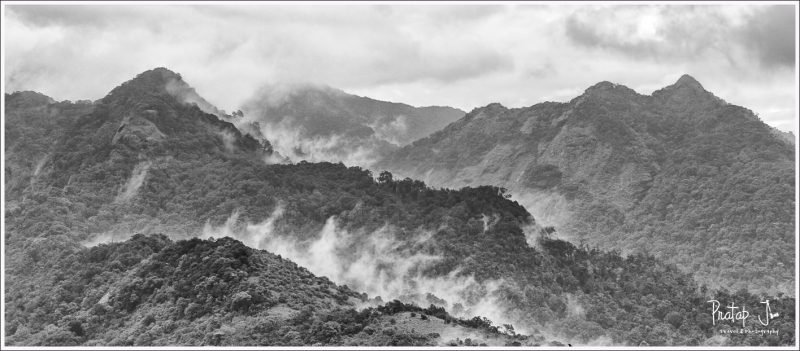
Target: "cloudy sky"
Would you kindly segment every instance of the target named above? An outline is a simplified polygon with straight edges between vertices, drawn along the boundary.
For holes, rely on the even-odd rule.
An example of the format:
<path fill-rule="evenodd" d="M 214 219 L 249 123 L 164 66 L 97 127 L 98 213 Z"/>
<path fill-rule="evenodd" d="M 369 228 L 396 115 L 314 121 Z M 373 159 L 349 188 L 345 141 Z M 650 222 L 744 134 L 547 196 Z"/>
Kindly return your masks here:
<path fill-rule="evenodd" d="M 670 84 L 686 72 L 700 81 L 707 89 L 729 102 L 751 108 L 772 126 L 798 133 L 796 116 L 795 9 L 792 5 L 605 5 L 552 5 L 530 4 L 488 5 L 362 5 L 126 5 L 89 5 L 73 6 L 5 5 L 3 18 L 5 91 L 36 90 L 60 100 L 99 99 L 115 86 L 152 67 L 165 66 L 181 74 L 199 93 L 222 109 L 233 111 L 262 85 L 286 82 L 313 82 L 333 86 L 355 94 L 416 105 L 448 105 L 467 110 L 496 101 L 513 108 L 545 101 L 568 101 L 601 80 L 624 84 L 644 94 Z"/>

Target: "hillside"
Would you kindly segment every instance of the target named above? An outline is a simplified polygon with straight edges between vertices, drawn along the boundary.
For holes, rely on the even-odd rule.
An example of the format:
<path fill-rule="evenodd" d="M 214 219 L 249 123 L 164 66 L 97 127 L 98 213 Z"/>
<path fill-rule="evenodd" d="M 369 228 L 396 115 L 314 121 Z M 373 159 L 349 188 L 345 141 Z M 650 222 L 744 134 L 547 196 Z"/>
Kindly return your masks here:
<path fill-rule="evenodd" d="M 5 173 L 6 181 L 4 191 L 6 206 L 14 207 L 25 188 L 33 185 L 34 178 L 38 175 L 51 153 L 56 140 L 60 138 L 73 121 L 79 117 L 92 111 L 94 107 L 91 102 L 85 101 L 73 103 L 68 101 L 56 102 L 51 98 L 35 92 L 17 92 L 5 95 L 6 111 L 4 116 L 6 123 L 6 128 L 4 132 L 5 147 Z"/>
<path fill-rule="evenodd" d="M 365 296 L 314 275 L 290 261 L 264 251 L 254 250 L 233 239 L 172 241 L 163 235 L 136 235 L 128 241 L 78 249 L 66 256 L 51 261 L 50 272 L 39 272 L 38 280 L 26 282 L 30 295 L 17 290 L 8 296 L 7 322 L 11 345 L 58 346 L 82 345 L 93 346 L 192 345 L 220 346 L 253 345 L 435 345 L 447 342 L 444 337 L 477 335 L 487 342 L 511 343 L 515 338 L 460 320 L 447 321 L 447 328 L 436 325 L 445 323 L 440 319 L 406 316 L 397 324 L 391 304 L 360 308 L 369 304 Z M 432 332 L 432 328 L 442 331 L 448 330 L 451 335 Z M 405 325 L 415 325 L 415 330 L 407 329 Z"/>
<path fill-rule="evenodd" d="M 568 103 L 545 102 L 530 107 L 510 109 L 496 103 L 475 110 L 438 132 L 399 150 L 374 167 L 423 180 L 434 186 L 460 187 L 487 184 L 505 187 L 544 225 L 556 226 L 560 237 L 606 249 L 620 249 L 625 253 L 643 250 L 693 273 L 700 282 L 716 287 L 745 288 L 755 291 L 794 293 L 794 145 L 779 137 L 750 110 L 724 102 L 706 90 L 693 78 L 684 74 L 675 84 L 644 96 L 624 86 L 606 82 L 596 84 Z"/>
<path fill-rule="evenodd" d="M 508 341 L 507 335 L 524 334 L 520 344 L 551 343 L 637 345 L 683 345 L 720 344 L 773 345 L 794 343 L 794 298 L 711 291 L 695 283 L 690 276 L 648 255 L 621 255 L 549 238 L 529 212 L 499 187 L 482 186 L 457 189 L 435 189 L 418 180 L 396 178 L 387 172 L 376 175 L 357 167 L 326 163 L 271 164 L 269 144 L 255 139 L 193 103 L 185 103 L 164 87 L 168 84 L 185 84 L 178 74 L 161 68 L 143 73 L 115 89 L 82 114 L 62 115 L 66 127 L 54 129 L 50 143 L 35 139 L 49 134 L 19 133 L 30 139 L 6 139 L 6 146 L 18 155 L 5 161 L 7 169 L 26 169 L 22 164 L 38 152 L 34 145 L 50 145 L 46 152 L 51 154 L 19 194 L 16 206 L 5 212 L 6 314 L 6 330 L 19 344 L 137 344 L 134 333 L 155 328 L 140 344 L 212 344 L 218 341 L 201 339 L 195 328 L 214 334 L 225 323 L 243 322 L 231 328 L 245 335 L 220 331 L 220 344 L 391 344 L 396 331 L 362 339 L 340 329 L 341 339 L 315 339 L 303 330 L 264 329 L 256 339 L 248 339 L 249 327 L 260 326 L 247 319 L 265 313 L 260 306 L 239 320 L 227 309 L 240 291 L 251 295 L 248 277 L 260 277 L 253 289 L 275 287 L 282 276 L 308 280 L 271 290 L 276 294 L 294 294 L 301 325 L 310 319 L 304 308 L 316 309 L 323 300 L 332 308 L 354 309 L 343 302 L 330 304 L 330 298 L 346 295 L 378 306 L 395 299 L 420 306 L 438 305 L 424 312 L 469 328 L 470 343 L 488 330 L 487 344 Z M 710 323 L 708 298 L 742 301 L 753 307 L 767 297 L 782 316 L 771 325 L 782 333 L 763 337 L 718 334 Z M 381 316 L 364 323 L 418 330 L 443 330 L 439 338 L 427 336 L 399 339 L 398 344 L 466 342 L 465 337 L 447 328 L 419 325 L 410 314 L 421 310 L 389 304 L 395 323 Z M 125 313 L 91 320 L 90 312 L 106 292 L 129 287 L 132 293 L 108 301 Z M 7 114 L 47 114 L 55 102 L 36 98 L 37 109 L 7 103 Z M 312 274 L 344 287 L 328 294 L 311 286 Z M 16 120 L 14 128 L 24 132 L 49 119 L 44 116 Z M 198 317 L 185 316 L 188 306 L 178 305 L 180 298 L 196 298 Z M 318 316 L 323 325 L 353 317 L 354 311 L 332 317 Z M 160 324 L 172 310 L 175 324 Z M 69 324 L 79 318 L 80 329 Z M 134 233 L 167 235 L 143 237 Z M 214 288 L 220 279 L 228 283 Z M 96 270 L 108 267 L 107 275 Z"/>
<path fill-rule="evenodd" d="M 463 116 L 465 112 L 454 108 L 437 106 L 417 107 L 399 103 L 388 102 L 352 95 L 329 86 L 299 85 L 272 85 L 264 87 L 245 103 L 239 115 L 232 120 L 243 130 L 252 130 L 252 134 L 261 134 L 267 139 L 273 141 L 278 152 L 294 161 L 306 160 L 311 162 L 328 161 L 334 162 L 341 161 L 348 165 L 367 166 L 392 150 L 426 136 Z"/>

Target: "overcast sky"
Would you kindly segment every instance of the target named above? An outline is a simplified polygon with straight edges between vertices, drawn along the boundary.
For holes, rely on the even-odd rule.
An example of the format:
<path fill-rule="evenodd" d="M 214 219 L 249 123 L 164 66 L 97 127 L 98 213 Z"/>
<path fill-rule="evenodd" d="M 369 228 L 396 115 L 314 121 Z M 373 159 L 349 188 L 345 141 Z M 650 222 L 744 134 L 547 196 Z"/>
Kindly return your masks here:
<path fill-rule="evenodd" d="M 795 8 L 790 5 L 625 6 L 553 5 L 369 5 L 205 5 L 63 6 L 17 5 L 6 6 L 3 20 L 6 91 L 37 90 L 58 100 L 99 99 L 114 87 L 145 70 L 162 65 L 179 73 L 205 98 L 226 111 L 234 110 L 264 83 L 309 81 L 333 86 L 354 94 L 415 105 L 448 105 L 468 110 L 497 101 L 509 107 L 522 107 L 545 101 L 568 101 L 601 80 L 627 85 L 643 95 L 674 82 L 685 72 L 693 76 L 709 90 L 728 102 L 748 107 L 773 126 L 797 133 L 795 70 Z"/>

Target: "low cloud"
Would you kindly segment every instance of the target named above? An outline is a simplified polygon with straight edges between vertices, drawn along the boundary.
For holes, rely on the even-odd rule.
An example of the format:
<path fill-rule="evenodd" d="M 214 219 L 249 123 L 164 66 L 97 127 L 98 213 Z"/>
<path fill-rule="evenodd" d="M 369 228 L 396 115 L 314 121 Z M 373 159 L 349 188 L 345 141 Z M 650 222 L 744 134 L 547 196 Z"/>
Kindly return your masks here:
<path fill-rule="evenodd" d="M 346 165 L 368 168 L 382 157 L 380 150 L 387 145 L 381 145 L 383 141 L 373 136 L 365 138 L 350 138 L 337 134 L 324 136 L 320 135 L 308 135 L 303 127 L 294 125 L 288 119 L 277 123 L 261 122 L 257 124 L 261 135 L 267 139 L 278 154 L 292 162 L 306 161 L 311 162 L 330 162 L 334 163 L 341 162 Z"/>

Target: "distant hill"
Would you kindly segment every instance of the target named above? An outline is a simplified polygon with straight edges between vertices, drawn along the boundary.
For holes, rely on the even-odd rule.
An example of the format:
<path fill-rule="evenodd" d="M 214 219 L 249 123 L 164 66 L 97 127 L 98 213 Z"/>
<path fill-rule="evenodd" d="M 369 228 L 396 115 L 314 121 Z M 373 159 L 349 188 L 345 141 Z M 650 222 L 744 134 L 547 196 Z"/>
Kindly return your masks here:
<path fill-rule="evenodd" d="M 510 109 L 496 103 L 476 109 L 442 130 L 397 151 L 374 167 L 420 179 L 434 186 L 456 187 L 489 184 L 505 187 L 544 225 L 555 225 L 560 236 L 606 249 L 620 249 L 626 252 L 644 250 L 695 274 L 700 282 L 716 286 L 792 293 L 794 289 L 794 193 L 794 145 L 779 137 L 750 110 L 724 102 L 706 90 L 693 78 L 685 74 L 674 84 L 644 96 L 624 86 L 607 82 L 598 83 L 568 103 L 546 102 L 525 108 Z"/>
<path fill-rule="evenodd" d="M 367 166 L 390 151 L 429 134 L 464 116 L 465 112 L 454 108 L 433 106 L 429 107 L 415 107 L 405 104 L 381 101 L 349 94 L 337 89 L 324 86 L 304 85 L 271 85 L 263 88 L 242 107 L 243 116 L 234 122 L 244 130 L 255 128 L 274 143 L 277 151 L 295 161 L 343 161 L 349 165 Z"/>

